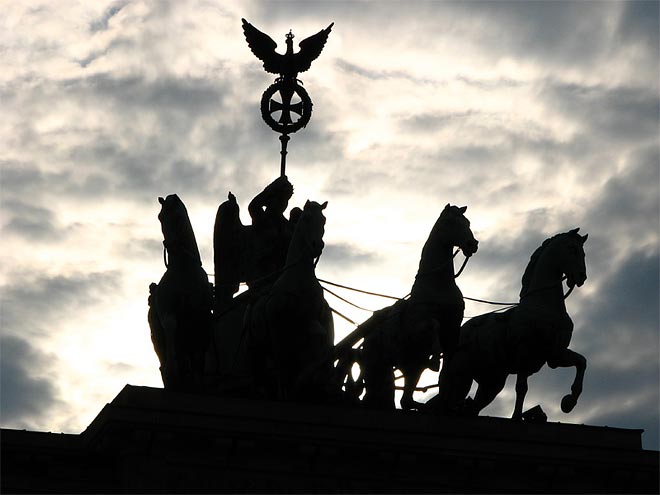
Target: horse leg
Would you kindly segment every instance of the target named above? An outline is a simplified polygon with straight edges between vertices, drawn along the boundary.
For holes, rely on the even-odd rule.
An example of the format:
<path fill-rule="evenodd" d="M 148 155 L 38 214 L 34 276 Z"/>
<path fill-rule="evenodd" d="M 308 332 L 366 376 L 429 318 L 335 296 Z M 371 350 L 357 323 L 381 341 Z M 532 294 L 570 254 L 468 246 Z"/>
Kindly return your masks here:
<path fill-rule="evenodd" d="M 478 380 L 478 385 L 474 399 L 470 405 L 471 413 L 477 415 L 494 400 L 497 395 L 501 392 L 504 387 L 506 382 L 507 374 L 502 372 L 499 373 L 490 371 L 487 378 Z"/>
<path fill-rule="evenodd" d="M 413 395 L 415 388 L 424 369 L 423 367 L 417 367 L 414 369 L 404 371 L 404 388 L 402 397 L 400 401 L 400 404 L 403 410 L 410 410 L 417 409 L 422 405 L 413 399 Z"/>
<path fill-rule="evenodd" d="M 292 388 L 294 397 L 324 399 L 337 394 L 339 390 L 334 390 L 334 372 L 332 358 L 332 345 L 328 343 L 327 332 L 319 321 L 314 320 L 305 325 L 308 335 L 298 353 L 300 357 L 300 364 L 294 384 Z"/>
<path fill-rule="evenodd" d="M 439 392 L 437 397 L 438 409 L 440 413 L 458 413 L 463 407 L 464 401 L 470 390 L 474 378 L 471 370 L 470 361 L 470 357 L 467 352 L 458 350 L 450 360 L 443 356 L 443 362 L 438 381 Z"/>
<path fill-rule="evenodd" d="M 366 392 L 362 402 L 366 407 L 374 409 L 394 409 L 394 379 L 392 366 L 385 363 L 381 360 L 375 361 L 365 359 L 363 373 Z"/>
<path fill-rule="evenodd" d="M 176 340 L 177 326 L 176 318 L 173 314 L 169 313 L 160 317 L 164 336 L 165 346 L 165 360 L 161 367 L 161 371 L 164 387 L 167 389 L 177 389 L 180 385 L 180 373 L 177 352 L 177 344 Z"/>
<path fill-rule="evenodd" d="M 560 367 L 576 367 L 576 374 L 571 389 L 571 393 L 563 397 L 561 404 L 561 408 L 564 413 L 568 413 L 573 410 L 582 391 L 584 376 L 587 364 L 586 358 L 580 354 L 569 349 L 564 349 L 555 356 L 547 361 L 548 365 L 553 369 Z"/>
<path fill-rule="evenodd" d="M 512 417 L 515 420 L 522 420 L 523 406 L 525 397 L 528 390 L 528 379 L 529 375 L 522 373 L 518 373 L 517 376 L 515 389 L 516 391 L 516 396 L 514 410 Z"/>

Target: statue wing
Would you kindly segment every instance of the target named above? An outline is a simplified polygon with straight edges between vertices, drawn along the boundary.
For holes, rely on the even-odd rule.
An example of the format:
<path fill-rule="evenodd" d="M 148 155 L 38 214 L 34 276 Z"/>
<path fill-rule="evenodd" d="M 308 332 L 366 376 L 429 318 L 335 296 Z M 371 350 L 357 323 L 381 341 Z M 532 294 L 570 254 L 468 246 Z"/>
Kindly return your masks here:
<path fill-rule="evenodd" d="M 244 232 L 246 228 L 242 223 L 239 216 L 239 208 L 235 196 L 229 192 L 229 198 L 218 207 L 214 228 L 214 259 L 216 292 L 217 296 L 221 291 L 228 291 L 229 297 L 238 290 L 238 286 L 242 278 L 241 269 L 242 261 L 241 257 Z"/>
<path fill-rule="evenodd" d="M 243 18 L 242 20 L 244 35 L 251 50 L 257 58 L 263 61 L 263 66 L 266 71 L 271 73 L 280 74 L 282 69 L 283 55 L 278 54 L 275 50 L 277 43 L 269 36 L 259 30 Z"/>
<path fill-rule="evenodd" d="M 309 69 L 313 60 L 315 60 L 321 53 L 326 43 L 332 27 L 335 23 L 331 23 L 328 27 L 309 37 L 303 40 L 299 43 L 300 51 L 294 55 L 296 63 L 296 68 L 298 72 L 303 72 Z"/>

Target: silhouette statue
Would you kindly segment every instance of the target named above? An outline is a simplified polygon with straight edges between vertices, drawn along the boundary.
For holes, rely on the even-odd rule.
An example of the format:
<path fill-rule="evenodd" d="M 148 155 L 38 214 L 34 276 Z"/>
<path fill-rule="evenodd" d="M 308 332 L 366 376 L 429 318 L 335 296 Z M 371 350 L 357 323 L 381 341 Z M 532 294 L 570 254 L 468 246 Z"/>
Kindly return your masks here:
<path fill-rule="evenodd" d="M 394 386 L 393 367 L 401 370 L 405 378 L 404 391 L 400 406 L 405 409 L 412 409 L 421 406 L 412 397 L 416 384 L 423 370 L 430 367 L 437 370 L 441 353 L 444 360 L 450 359 L 456 348 L 464 310 L 463 296 L 455 281 L 452 249 L 457 245 L 466 257 L 472 256 L 478 249 L 478 242 L 474 237 L 468 220 L 464 215 L 467 207 L 461 208 L 447 204 L 437 220 L 423 248 L 418 272 L 413 285 L 410 298 L 400 300 L 393 305 L 378 311 L 335 347 L 335 354 L 338 359 L 338 376 L 347 380 L 346 392 L 360 395 L 362 385 L 352 383 L 350 372 L 353 363 L 357 361 L 361 369 L 361 376 L 358 381 L 363 381 L 366 392 L 363 400 L 364 406 L 376 408 L 394 408 Z M 364 339 L 361 351 L 351 348 L 362 338 Z"/>
<path fill-rule="evenodd" d="M 204 368 L 204 354 L 209 341 L 212 313 L 212 293 L 208 278 L 202 267 L 199 251 L 185 205 L 176 194 L 158 199 L 162 206 L 158 217 L 161 223 L 164 240 L 166 271 L 158 284 L 151 283 L 150 288 L 148 320 L 150 325 L 153 344 L 160 362 L 160 368 L 164 386 L 168 389 L 189 390 L 198 389 L 201 385 Z"/>
<path fill-rule="evenodd" d="M 252 226 L 244 226 L 239 217 L 239 206 L 235 196 L 229 192 L 228 199 L 219 206 L 216 216 L 214 231 L 214 255 L 216 308 L 222 308 L 231 303 L 233 295 L 238 291 L 240 282 L 246 282 L 251 289 L 267 288 L 274 282 L 279 272 L 284 266 L 296 219 L 300 213 L 299 207 L 292 209 L 289 220 L 283 216 L 293 192 L 293 187 L 286 176 L 279 176 L 250 202 L 248 209 L 252 220 Z"/>
<path fill-rule="evenodd" d="M 322 212 L 327 204 L 307 201 L 300 215 L 287 254 L 285 266 L 268 292 L 248 308 L 244 319 L 247 323 L 247 347 L 256 384 L 270 397 L 284 400 L 329 401 L 338 391 L 333 389 L 333 355 L 334 329 L 331 311 L 323 296 L 323 291 L 315 275 L 315 267 L 324 246 L 323 239 L 325 218 Z"/>
<path fill-rule="evenodd" d="M 570 291 L 575 286 L 581 286 L 587 278 L 583 246 L 588 236 L 581 236 L 576 229 L 547 239 L 533 254 L 523 276 L 519 305 L 505 312 L 482 315 L 469 320 L 461 329 L 459 346 L 441 378 L 438 395 L 427 403 L 428 407 L 444 413 L 460 413 L 476 415 L 494 400 L 502 389 L 509 374 L 517 374 L 514 419 L 522 419 L 528 377 L 537 372 L 546 363 L 551 367 L 575 367 L 577 371 L 570 392 L 561 402 L 562 411 L 568 413 L 573 409 L 582 390 L 586 359 L 568 348 L 574 326 L 566 310 L 562 282 L 565 278 Z M 474 399 L 465 400 L 474 379 L 478 385 Z M 543 417 L 542 411 L 538 410 L 534 415 Z"/>

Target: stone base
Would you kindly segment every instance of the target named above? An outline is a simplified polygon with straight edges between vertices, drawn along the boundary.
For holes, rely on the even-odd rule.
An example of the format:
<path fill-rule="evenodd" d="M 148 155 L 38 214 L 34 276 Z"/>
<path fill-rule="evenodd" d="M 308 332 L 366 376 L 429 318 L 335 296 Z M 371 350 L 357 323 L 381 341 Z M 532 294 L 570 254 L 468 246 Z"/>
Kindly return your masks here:
<path fill-rule="evenodd" d="M 2 429 L 2 493 L 32 492 L 65 493 L 103 492 L 158 493 L 187 492 L 342 492 L 399 493 L 403 492 L 444 493 L 658 493 L 659 452 L 641 450 L 641 430 L 636 430 L 555 423 L 529 424 L 498 418 L 445 418 L 403 411 L 382 412 L 179 394 L 153 388 L 126 386 L 80 436 Z"/>

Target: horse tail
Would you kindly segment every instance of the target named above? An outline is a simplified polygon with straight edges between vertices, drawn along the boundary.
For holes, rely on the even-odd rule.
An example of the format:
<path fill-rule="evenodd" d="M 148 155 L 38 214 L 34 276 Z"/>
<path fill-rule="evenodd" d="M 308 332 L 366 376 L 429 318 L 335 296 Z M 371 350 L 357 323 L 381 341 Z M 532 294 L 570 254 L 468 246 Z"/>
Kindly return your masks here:
<path fill-rule="evenodd" d="M 162 325 L 158 316 L 157 310 L 158 284 L 152 282 L 149 286 L 149 291 L 148 304 L 149 308 L 147 316 L 148 323 L 151 331 L 151 339 L 156 353 L 162 363 L 165 356 L 165 339 Z"/>

